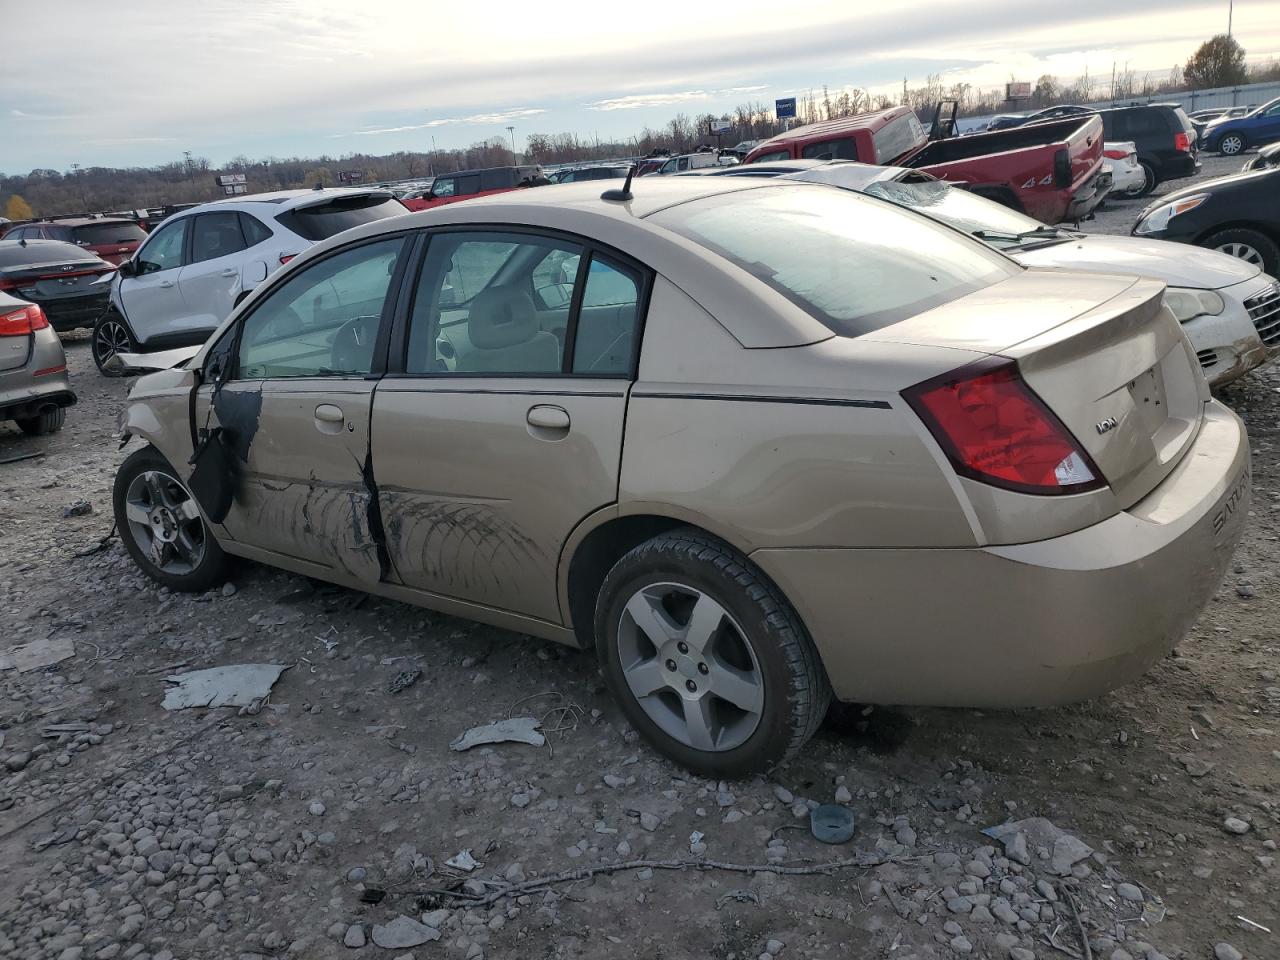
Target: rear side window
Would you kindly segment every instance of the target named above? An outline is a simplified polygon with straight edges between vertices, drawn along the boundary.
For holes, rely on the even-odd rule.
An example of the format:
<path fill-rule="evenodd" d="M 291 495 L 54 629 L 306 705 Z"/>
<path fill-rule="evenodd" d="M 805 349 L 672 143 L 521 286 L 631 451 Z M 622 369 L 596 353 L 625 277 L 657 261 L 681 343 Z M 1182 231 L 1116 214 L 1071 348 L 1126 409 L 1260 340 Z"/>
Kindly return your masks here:
<path fill-rule="evenodd" d="M 72 233 L 74 241 L 85 245 L 116 244 L 139 242 L 146 239 L 147 234 L 138 224 L 126 221 L 89 224 L 73 228 Z"/>
<path fill-rule="evenodd" d="M 1169 134 L 1173 132 L 1166 121 L 1163 111 L 1152 109 L 1131 111 L 1127 115 L 1129 136 L 1140 137 L 1149 137 Z"/>
<path fill-rule="evenodd" d="M 493 190 L 506 188 L 514 185 L 514 171 L 502 169 L 485 171 L 480 174 L 480 190 Z"/>
<path fill-rule="evenodd" d="M 267 227 L 251 215 L 241 212 L 239 216 L 241 228 L 245 238 L 247 246 L 251 247 L 268 239 L 273 235 Z"/>
<path fill-rule="evenodd" d="M 280 223 L 297 234 L 311 241 L 320 241 L 356 226 L 404 213 L 408 210 L 397 200 L 388 194 L 375 193 L 338 197 L 326 202 L 286 211 L 276 218 Z"/>
<path fill-rule="evenodd" d="M 828 160 L 836 159 L 841 160 L 857 160 L 858 156 L 855 142 L 851 137 L 808 144 L 802 148 L 802 158 Z"/>
<path fill-rule="evenodd" d="M 480 183 L 480 177 L 477 173 L 472 175 L 460 176 L 455 179 L 455 195 L 460 196 L 465 196 L 474 194 L 479 192 L 481 188 Z"/>
<path fill-rule="evenodd" d="M 234 211 L 200 214 L 194 218 L 191 262 L 196 263 L 228 256 L 239 252 L 246 247 L 240 226 L 238 214 Z"/>
<path fill-rule="evenodd" d="M 753 163 L 768 163 L 791 159 L 790 154 L 788 150 L 780 150 L 758 156 L 751 161 Z"/>
<path fill-rule="evenodd" d="M 852 338 L 882 328 L 978 290 L 1015 274 L 1019 268 L 981 243 L 905 210 L 847 191 L 783 187 L 724 194 L 691 201 L 654 214 L 651 220 L 708 248 L 783 295 L 839 335 Z"/>

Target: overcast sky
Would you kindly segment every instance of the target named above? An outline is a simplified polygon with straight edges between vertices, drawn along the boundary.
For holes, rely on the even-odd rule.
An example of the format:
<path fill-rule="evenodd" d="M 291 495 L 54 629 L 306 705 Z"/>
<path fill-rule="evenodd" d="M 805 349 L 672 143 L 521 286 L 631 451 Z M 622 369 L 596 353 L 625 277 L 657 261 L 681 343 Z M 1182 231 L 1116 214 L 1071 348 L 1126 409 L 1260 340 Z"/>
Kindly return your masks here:
<path fill-rule="evenodd" d="M 16 173 L 39 167 L 152 164 L 179 158 L 186 149 L 217 164 L 233 157 L 374 153 L 465 146 L 515 127 L 518 146 L 528 133 L 572 131 L 584 136 L 623 136 L 665 121 L 678 111 L 694 114 L 828 87 L 900 88 L 904 75 L 916 86 L 931 72 L 986 88 L 1051 72 L 1066 80 L 1088 70 L 1109 80 L 1113 63 L 1165 73 L 1211 35 L 1226 30 L 1228 3 L 1199 0 L 998 0 L 899 0 L 877 12 L 857 12 L 850 0 L 818 0 L 792 5 L 763 0 L 603 4 L 600 0 L 417 2 L 406 0 L 0 0 L 0 30 L 10 39 L 0 63 L 0 171 Z M 1280 0 L 1236 0 L 1233 32 L 1253 60 L 1280 56 Z"/>

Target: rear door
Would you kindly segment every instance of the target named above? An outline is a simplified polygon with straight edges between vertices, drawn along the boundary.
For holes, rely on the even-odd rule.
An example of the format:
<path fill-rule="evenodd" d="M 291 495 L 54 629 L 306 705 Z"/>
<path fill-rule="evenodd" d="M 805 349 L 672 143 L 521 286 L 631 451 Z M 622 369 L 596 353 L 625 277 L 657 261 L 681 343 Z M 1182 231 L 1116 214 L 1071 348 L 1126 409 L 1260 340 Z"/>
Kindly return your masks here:
<path fill-rule="evenodd" d="M 237 324 L 233 342 L 216 345 L 210 354 L 231 369 L 230 378 L 216 391 L 202 386 L 197 407 L 198 422 L 224 428 L 236 462 L 234 502 L 222 525 L 230 537 L 260 551 L 309 563 L 361 582 L 377 582 L 383 571 L 371 513 L 371 481 L 366 471 L 371 401 L 381 366 L 376 344 L 389 321 L 404 260 L 406 234 L 397 234 L 341 248 L 312 263 L 273 287 Z"/>
<path fill-rule="evenodd" d="M 1277 101 L 1266 110 L 1257 120 L 1257 135 L 1253 137 L 1254 145 L 1265 144 L 1273 141 L 1280 140 L 1280 101 Z"/>
<path fill-rule="evenodd" d="M 151 235 L 135 256 L 133 275 L 120 277 L 119 295 L 127 319 L 134 334 L 143 344 L 165 334 L 180 332 L 190 326 L 187 309 L 178 281 L 186 256 L 186 240 L 191 217 L 184 217 L 164 223 Z"/>
<path fill-rule="evenodd" d="M 211 333 L 229 315 L 240 292 L 245 289 L 242 274 L 247 244 L 241 227 L 239 214 L 234 209 L 200 214 L 192 218 L 189 262 L 180 271 L 179 282 L 192 325 L 207 328 Z"/>
<path fill-rule="evenodd" d="M 503 231 L 446 230 L 432 234 L 413 296 L 406 332 L 394 349 L 374 402 L 371 446 L 392 574 L 408 587 L 558 623 L 563 622 L 555 588 L 560 550 L 575 526 L 593 511 L 615 502 L 627 396 L 633 376 L 637 339 L 648 279 L 641 267 L 576 237 L 528 231 Z M 565 296 L 565 266 L 574 270 Z"/>

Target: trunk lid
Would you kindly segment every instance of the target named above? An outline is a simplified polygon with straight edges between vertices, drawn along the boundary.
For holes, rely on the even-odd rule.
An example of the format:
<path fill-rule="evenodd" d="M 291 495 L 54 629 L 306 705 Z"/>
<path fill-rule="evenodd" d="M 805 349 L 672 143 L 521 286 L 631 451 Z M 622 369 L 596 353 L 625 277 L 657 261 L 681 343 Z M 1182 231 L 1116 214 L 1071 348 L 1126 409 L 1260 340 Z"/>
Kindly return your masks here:
<path fill-rule="evenodd" d="M 59 299 L 81 297 L 98 291 L 93 284 L 110 271 L 100 267 L 86 269 L 84 264 L 76 262 L 62 263 L 55 262 L 0 269 L 0 278 L 7 287 L 12 287 L 14 293 L 24 299 L 43 302 Z"/>
<path fill-rule="evenodd" d="M 1198 431 L 1209 392 L 1181 326 L 1162 303 L 1163 283 L 1126 277 L 1029 271 L 954 302 L 863 337 L 867 339 L 946 346 L 1015 359 L 1026 383 L 1051 408 L 1097 465 L 1123 510 L 1147 495 L 1176 465 Z"/>

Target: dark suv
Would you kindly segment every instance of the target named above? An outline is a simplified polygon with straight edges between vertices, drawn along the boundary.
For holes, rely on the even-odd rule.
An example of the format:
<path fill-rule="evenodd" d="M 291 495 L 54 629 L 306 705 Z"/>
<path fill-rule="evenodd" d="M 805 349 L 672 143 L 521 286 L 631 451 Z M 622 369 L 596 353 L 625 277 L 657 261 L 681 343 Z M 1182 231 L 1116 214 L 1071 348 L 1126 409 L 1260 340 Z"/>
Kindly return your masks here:
<path fill-rule="evenodd" d="M 1137 196 L 1147 195 L 1161 182 L 1193 176 L 1199 169 L 1200 164 L 1196 154 L 1197 133 L 1190 119 L 1178 105 L 1155 104 L 1107 109 L 1099 111 L 1104 123 L 1105 141 L 1131 141 L 1135 143 L 1139 161 L 1147 174 L 1145 187 Z"/>

